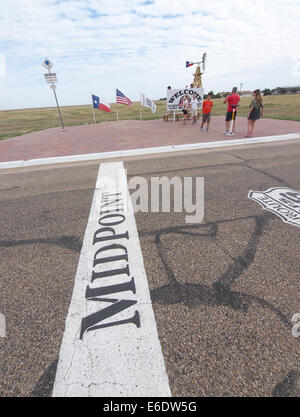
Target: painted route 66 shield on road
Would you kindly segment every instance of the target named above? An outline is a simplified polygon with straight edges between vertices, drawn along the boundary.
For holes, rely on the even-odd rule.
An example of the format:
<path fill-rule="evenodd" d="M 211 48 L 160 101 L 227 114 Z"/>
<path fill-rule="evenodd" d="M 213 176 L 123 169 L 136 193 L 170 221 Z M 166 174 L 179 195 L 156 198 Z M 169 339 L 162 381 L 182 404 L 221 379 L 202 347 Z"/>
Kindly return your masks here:
<path fill-rule="evenodd" d="M 249 191 L 248 197 L 259 203 L 263 208 L 272 212 L 279 216 L 283 221 L 289 224 L 300 227 L 300 191 L 284 187 L 274 187 L 276 188 L 271 188 L 265 191 Z"/>

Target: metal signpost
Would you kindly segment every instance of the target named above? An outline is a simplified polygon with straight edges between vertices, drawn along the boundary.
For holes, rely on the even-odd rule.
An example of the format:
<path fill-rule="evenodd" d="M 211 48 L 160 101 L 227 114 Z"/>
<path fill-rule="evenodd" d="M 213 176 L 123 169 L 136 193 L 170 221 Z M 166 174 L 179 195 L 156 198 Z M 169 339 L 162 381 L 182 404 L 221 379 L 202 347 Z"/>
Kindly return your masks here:
<path fill-rule="evenodd" d="M 57 81 L 56 73 L 51 73 L 51 69 L 53 66 L 53 64 L 47 57 L 43 62 L 42 66 L 48 70 L 48 74 L 44 74 L 47 83 L 51 84 L 50 87 L 53 90 L 57 106 L 61 122 L 62 128 L 63 131 L 64 129 L 64 125 L 61 113 L 58 102 L 55 89 L 56 89 L 56 85 Z"/>

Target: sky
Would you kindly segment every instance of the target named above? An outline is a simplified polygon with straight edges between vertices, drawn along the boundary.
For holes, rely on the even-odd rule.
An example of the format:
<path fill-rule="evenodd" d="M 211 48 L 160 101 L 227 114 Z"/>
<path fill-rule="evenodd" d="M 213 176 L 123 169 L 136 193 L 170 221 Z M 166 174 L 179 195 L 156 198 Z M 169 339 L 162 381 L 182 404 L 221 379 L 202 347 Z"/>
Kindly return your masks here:
<path fill-rule="evenodd" d="M 207 63 L 202 83 L 205 91 L 227 91 L 243 82 L 243 90 L 271 88 L 282 86 L 300 85 L 300 0 L 239 0 L 235 1 L 221 0 L 208 1 L 196 0 L 11 0 L 0 4 L 0 110 L 22 108 L 55 106 L 53 94 L 45 80 L 42 62 L 47 56 L 54 64 L 52 71 L 57 73 L 57 94 L 60 105 L 91 104 L 91 93 L 98 95 L 103 102 L 114 103 L 116 87 L 133 101 L 139 101 L 140 90 L 151 99 L 158 99 L 166 96 L 166 87 L 181 88 L 192 82 L 196 66 L 185 68 L 185 61 L 200 61 L 205 51 L 207 55 Z"/>

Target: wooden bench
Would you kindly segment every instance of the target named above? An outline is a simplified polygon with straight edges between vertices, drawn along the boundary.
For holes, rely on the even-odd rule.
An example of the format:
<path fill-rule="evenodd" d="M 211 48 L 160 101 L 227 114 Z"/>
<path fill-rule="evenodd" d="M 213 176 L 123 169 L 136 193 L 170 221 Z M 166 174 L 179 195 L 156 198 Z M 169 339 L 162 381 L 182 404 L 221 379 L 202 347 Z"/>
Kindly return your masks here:
<path fill-rule="evenodd" d="M 165 113 L 163 117 L 164 122 L 168 122 L 169 120 L 172 121 L 174 120 L 174 114 L 172 113 Z M 177 113 L 175 113 L 175 121 L 180 121 L 178 120 L 183 118 L 183 114 L 181 111 Z M 189 114 L 188 117 L 189 119 Z"/>
<path fill-rule="evenodd" d="M 176 114 L 176 121 L 182 120 L 183 118 L 183 113 L 180 113 Z M 189 112 L 187 117 L 187 121 L 188 120 L 192 119 L 191 113 Z M 200 118 L 200 112 L 198 112 L 197 115 L 197 120 L 201 119 Z"/>
<path fill-rule="evenodd" d="M 165 113 L 163 117 L 164 122 L 168 122 L 169 121 L 169 117 L 172 118 L 173 121 L 173 115 L 170 113 Z"/>
<path fill-rule="evenodd" d="M 171 113 L 165 113 L 163 117 L 164 122 L 168 122 L 170 118 L 171 122 L 172 121 L 174 120 L 174 115 Z M 183 119 L 183 113 L 181 112 L 177 112 L 179 113 L 175 113 L 175 117 L 175 121 L 178 121 Z M 200 118 L 200 113 L 198 110 L 197 116 L 197 120 L 201 119 Z M 189 111 L 188 115 L 187 120 L 190 120 L 191 116 Z"/>

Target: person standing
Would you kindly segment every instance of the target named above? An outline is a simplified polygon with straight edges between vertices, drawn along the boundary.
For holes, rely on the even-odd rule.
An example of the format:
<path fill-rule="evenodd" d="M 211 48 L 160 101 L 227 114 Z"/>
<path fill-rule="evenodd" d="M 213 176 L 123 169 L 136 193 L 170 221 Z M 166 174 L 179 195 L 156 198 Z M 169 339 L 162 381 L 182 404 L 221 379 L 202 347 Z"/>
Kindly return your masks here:
<path fill-rule="evenodd" d="M 197 120 L 197 114 L 198 104 L 198 100 L 196 98 L 197 95 L 195 94 L 193 94 L 193 98 L 191 99 L 191 103 L 192 119 L 192 123 L 193 125 L 196 124 Z"/>
<path fill-rule="evenodd" d="M 256 120 L 260 119 L 263 115 L 264 108 L 263 101 L 261 94 L 261 90 L 257 89 L 252 93 L 254 97 L 250 105 L 250 109 L 248 117 L 248 132 L 246 136 L 247 137 L 252 137 L 255 124 Z"/>
<path fill-rule="evenodd" d="M 213 103 L 211 99 L 211 95 L 207 95 L 207 99 L 205 100 L 204 100 L 202 108 L 202 122 L 200 128 L 201 132 L 202 132 L 204 124 L 207 123 L 206 127 L 206 131 L 209 132 L 210 118 L 211 114 L 211 110 L 213 106 Z"/>
<path fill-rule="evenodd" d="M 228 106 L 226 116 L 226 129 L 224 133 L 224 134 L 233 135 L 235 134 L 235 123 L 237 113 L 237 109 L 236 107 L 240 101 L 240 97 L 237 93 L 237 87 L 233 87 L 232 92 L 232 94 L 227 97 L 224 101 L 224 103 L 228 103 Z M 234 107 L 232 106 L 235 106 L 234 118 L 232 132 L 229 132 L 230 124 L 231 121 L 233 116 L 233 111 Z"/>
<path fill-rule="evenodd" d="M 188 118 L 189 104 L 189 96 L 186 94 L 184 97 L 182 110 L 183 114 L 183 123 L 185 126 L 185 122 Z"/>

